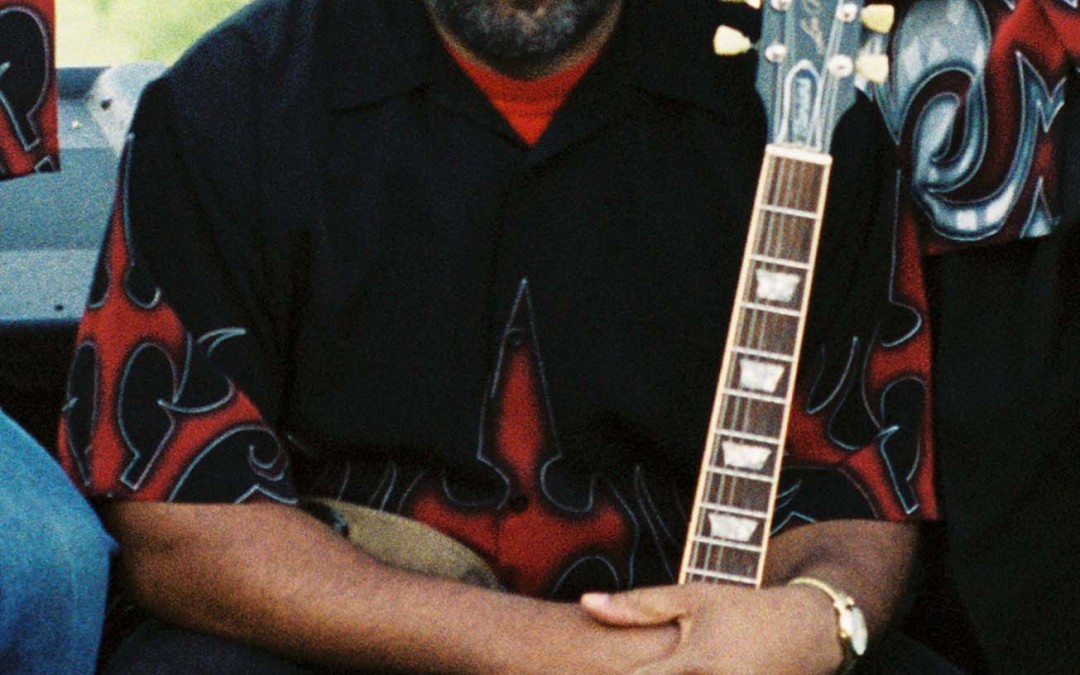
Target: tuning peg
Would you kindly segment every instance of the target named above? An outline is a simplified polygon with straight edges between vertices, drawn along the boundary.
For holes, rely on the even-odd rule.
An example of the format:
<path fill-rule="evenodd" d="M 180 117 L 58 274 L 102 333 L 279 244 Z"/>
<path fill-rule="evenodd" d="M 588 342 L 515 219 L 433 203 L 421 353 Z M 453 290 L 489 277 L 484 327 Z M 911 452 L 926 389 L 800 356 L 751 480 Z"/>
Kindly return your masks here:
<path fill-rule="evenodd" d="M 729 56 L 741 54 L 746 52 L 753 48 L 753 44 L 749 38 L 738 30 L 725 25 L 721 25 L 717 29 L 714 36 L 713 43 L 714 52 L 718 55 L 723 56 Z"/>
<path fill-rule="evenodd" d="M 855 68 L 859 75 L 869 81 L 877 84 L 881 84 L 887 80 L 889 72 L 889 65 L 888 56 L 881 54 L 865 54 L 858 57 L 856 61 Z"/>
<path fill-rule="evenodd" d="M 723 2 L 739 4 L 745 4 L 755 9 L 760 9 L 762 5 L 761 0 L 719 0 Z"/>
<path fill-rule="evenodd" d="M 862 23 L 871 30 L 878 33 L 888 33 L 893 24 L 895 13 L 894 6 L 885 4 L 872 4 L 867 6 L 862 10 L 861 17 Z"/>

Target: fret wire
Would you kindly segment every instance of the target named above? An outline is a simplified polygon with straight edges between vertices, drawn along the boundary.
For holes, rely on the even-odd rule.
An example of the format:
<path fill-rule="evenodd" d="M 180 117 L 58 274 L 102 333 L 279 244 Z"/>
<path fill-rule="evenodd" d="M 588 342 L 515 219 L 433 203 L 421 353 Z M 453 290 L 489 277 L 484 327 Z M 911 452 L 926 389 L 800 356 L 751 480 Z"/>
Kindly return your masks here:
<path fill-rule="evenodd" d="M 806 284 L 806 274 L 809 270 L 809 265 L 790 259 L 761 256 L 752 256 L 751 264 L 748 268 L 748 274 L 754 281 L 759 281 L 758 277 L 759 273 L 780 274 L 791 275 L 797 277 L 798 281 L 792 290 L 791 300 L 786 301 L 766 298 L 766 302 L 780 302 L 796 307 L 801 307 L 801 302 Z M 753 295 L 752 290 L 748 288 L 742 304 L 761 304 Z M 766 304 L 761 306 L 788 311 L 799 314 L 799 310 L 779 305 Z M 788 272 L 775 268 L 789 268 Z"/>
<path fill-rule="evenodd" d="M 768 204 L 763 204 L 761 209 L 769 212 L 792 217 L 815 220 L 818 218 L 816 212 L 805 211 L 798 209 L 774 205 Z"/>
<path fill-rule="evenodd" d="M 707 469 L 710 473 L 725 474 L 740 479 L 752 480 L 762 482 L 773 482 L 772 475 L 756 474 L 750 472 L 746 472 L 741 470 L 717 467 L 715 465 Z"/>
<path fill-rule="evenodd" d="M 786 406 L 787 400 L 783 397 L 773 396 L 739 389 L 725 388 L 724 393 L 731 396 L 759 401 Z"/>
<path fill-rule="evenodd" d="M 760 311 L 783 315 L 797 318 L 802 316 L 799 311 L 757 303 L 743 302 L 741 304 L 743 308 L 752 309 Z"/>
<path fill-rule="evenodd" d="M 746 314 L 739 309 L 738 316 L 737 335 L 745 329 L 749 330 L 749 336 L 759 347 L 764 339 L 763 332 L 766 316 L 751 315 L 747 320 L 743 320 Z M 787 167 L 774 159 L 768 163 L 765 173 L 769 176 L 771 190 L 775 193 L 782 181 L 775 178 L 778 171 L 782 172 Z M 731 499 L 726 495 L 729 491 L 734 494 L 735 478 L 724 474 L 720 474 L 717 495 L 722 499 Z M 753 230 L 757 239 L 763 230 L 770 236 L 773 229 L 764 222 L 760 214 Z M 749 406 L 744 406 L 741 425 L 746 428 L 749 424 Z M 709 473 L 706 478 L 707 488 L 712 488 L 711 483 L 717 475 Z M 757 252 L 759 244 L 756 240 L 749 243 L 751 252 Z M 734 368 L 729 369 L 727 387 L 732 384 L 731 380 L 734 376 Z M 749 294 L 754 285 L 753 279 L 749 279 L 745 286 Z M 718 554 L 717 564 L 723 564 L 723 549 Z M 726 419 L 727 410 L 722 410 L 722 419 Z M 730 399 L 725 398 L 725 406 L 732 403 Z M 765 252 L 770 253 L 767 241 Z M 751 265 L 747 265 L 747 273 L 749 274 Z M 736 407 L 742 405 L 736 401 Z M 717 447 L 711 450 L 715 454 Z M 769 203 L 776 202 L 770 198 Z"/>
<path fill-rule="evenodd" d="M 771 473 L 775 466 L 774 462 L 770 462 L 769 475 L 742 475 L 734 471 L 714 470 L 706 473 L 706 487 L 702 499 L 697 503 L 700 509 L 764 520 L 768 520 L 773 481 Z M 705 526 L 702 521 L 699 530 Z"/>
<path fill-rule="evenodd" d="M 753 261 L 804 270 L 809 270 L 811 266 L 807 263 L 801 261 L 785 258 L 780 258 L 758 254 L 754 254 L 750 256 Z"/>
<path fill-rule="evenodd" d="M 731 501 L 733 497 L 737 478 L 725 474 L 720 474 L 721 488 L 717 496 L 724 501 Z M 759 240 L 763 233 L 768 239 L 775 228 L 767 226 L 766 217 L 759 217 L 755 235 Z M 763 318 L 755 316 L 751 321 L 752 335 L 758 335 L 756 342 L 760 342 L 764 338 L 760 336 L 764 331 Z M 733 403 L 742 409 L 741 424 L 745 429 L 749 424 L 749 406 L 737 400 Z M 765 253 L 771 253 L 767 239 L 764 247 Z M 758 242 L 754 242 L 752 251 L 760 250 Z M 773 180 L 774 190 L 783 180 Z M 777 166 L 774 162 L 772 170 L 777 171 Z M 751 283 L 746 286 L 750 289 L 755 284 Z M 785 167 L 781 164 L 778 168 L 782 171 Z M 720 556 L 722 561 L 723 552 L 721 551 Z M 748 268 L 754 268 L 751 263 Z M 734 384 L 729 380 L 728 385 Z M 714 477 L 710 474 L 710 480 Z"/>
<path fill-rule="evenodd" d="M 718 434 L 726 435 L 730 437 L 742 440 L 756 441 L 758 442 L 775 445 L 780 443 L 780 438 L 740 431 L 726 428 L 722 426 L 717 429 Z"/>
<path fill-rule="evenodd" d="M 787 354 L 743 347 L 735 345 L 732 349 L 733 352 L 761 358 L 789 362 L 794 362 L 794 356 Z"/>
<path fill-rule="evenodd" d="M 786 354 L 795 356 L 794 334 L 797 326 L 785 326 L 797 318 L 770 311 L 758 312 L 752 308 L 740 307 L 735 319 L 739 322 L 737 329 L 736 342 L 739 346 Z M 779 342 L 771 345 L 770 341 Z"/>
<path fill-rule="evenodd" d="M 764 173 L 770 175 L 779 171 L 783 179 L 769 182 L 775 193 L 787 189 L 793 183 L 797 185 L 806 182 L 805 171 L 801 163 L 778 160 L 774 160 Z M 750 304 L 747 308 L 759 310 L 746 317 L 741 315 L 737 333 L 748 332 L 750 340 L 759 347 L 764 346 L 762 330 L 771 313 L 789 314 L 785 312 L 775 312 L 775 308 Z M 791 239 L 791 236 L 785 237 L 784 228 L 770 227 L 772 218 L 767 213 L 759 223 L 759 237 L 764 237 L 763 250 L 774 258 L 779 257 L 786 239 Z M 714 479 L 718 474 L 721 480 L 716 493 L 721 499 L 733 500 L 738 477 L 720 472 L 716 474 L 709 473 L 706 478 L 707 486 L 711 494 Z M 727 392 L 736 396 L 734 401 L 725 396 L 724 406 L 734 405 L 734 419 L 740 419 L 743 427 L 749 427 L 751 405 L 737 397 L 744 396 L 745 392 Z M 784 406 L 787 400 L 757 395 L 751 395 L 759 400 Z M 786 217 L 799 217 L 798 213 L 782 213 L 781 226 L 785 223 Z M 713 450 L 712 464 L 716 464 L 716 452 L 720 449 L 719 444 Z M 736 377 L 733 367 L 728 375 L 729 379 Z M 751 250 L 762 250 L 755 241 Z M 800 286 L 805 287 L 805 278 L 800 278 Z M 731 411 L 724 409 L 724 417 Z M 799 296 L 799 307 L 803 304 Z M 774 448 L 773 455 L 779 454 Z M 781 413 L 780 423 L 784 420 Z M 799 311 L 793 314 L 798 317 Z M 764 225 L 764 232 L 760 229 Z M 784 264 L 780 262 L 772 264 Z"/>
<path fill-rule="evenodd" d="M 784 257 L 773 240 L 777 238 L 777 233 L 783 231 L 786 224 L 785 215 L 781 215 L 780 227 L 775 227 L 772 222 L 773 216 L 767 211 L 760 220 L 758 227 L 758 233 L 759 239 L 764 233 L 765 241 L 760 249 L 755 241 L 753 251 L 762 251 L 769 257 Z M 773 182 L 775 189 L 782 190 L 787 182 L 793 177 L 788 163 L 778 159 L 775 163 L 779 164 L 778 179 Z M 728 488 L 728 492 L 721 491 L 720 496 L 724 501 L 733 501 L 738 478 L 729 474 L 720 474 L 722 486 L 725 482 Z M 768 314 L 755 314 L 754 330 L 759 334 L 754 342 L 760 346 L 765 338 L 764 332 Z M 738 401 L 737 405 L 743 406 L 742 428 L 748 428 L 750 424 L 749 413 L 751 407 L 749 402 Z M 718 562 L 722 563 L 724 556 L 724 548 L 718 554 Z M 778 204 L 775 199 L 769 201 L 769 204 Z M 772 454 L 777 455 L 775 449 Z M 710 474 L 710 479 L 714 474 Z"/>
<path fill-rule="evenodd" d="M 770 439 L 769 437 L 755 434 L 742 433 L 721 426 L 716 431 L 718 436 L 715 444 L 718 449 L 722 450 L 723 442 L 728 441 L 745 444 L 749 443 L 775 451 L 779 450 L 781 446 L 781 439 Z M 720 466 L 714 462 L 714 466 Z"/>
<path fill-rule="evenodd" d="M 688 574 L 696 574 L 700 576 L 728 582 L 739 583 L 756 584 L 756 577 L 748 577 L 740 575 L 729 574 L 690 566 L 688 569 Z"/>
<path fill-rule="evenodd" d="M 702 544 L 727 548 L 753 553 L 759 553 L 763 551 L 763 547 L 756 545 L 742 543 L 699 534 L 694 536 L 695 541 Z"/>
<path fill-rule="evenodd" d="M 807 213 L 803 208 L 804 204 L 797 204 L 791 212 L 782 215 L 784 226 L 794 222 L 794 226 L 785 227 L 779 230 L 779 238 L 782 245 L 785 240 L 789 243 L 788 250 L 783 251 L 784 256 L 779 249 L 766 249 L 776 257 L 791 258 L 796 257 L 801 260 L 808 262 L 808 251 L 800 245 L 805 239 L 805 234 L 801 233 L 796 237 L 795 231 L 803 217 L 798 214 Z M 801 275 L 797 291 L 798 306 L 801 310 L 805 305 L 803 295 L 806 291 L 808 282 L 807 275 Z M 777 444 L 771 456 L 773 460 L 769 462 L 770 477 L 774 476 L 777 464 L 782 458 L 782 448 Z M 796 171 L 792 172 L 792 180 L 798 188 L 805 174 L 798 169 L 805 168 L 805 164 L 801 166 L 796 162 Z M 764 531 L 771 516 L 767 513 L 761 526 L 763 530 L 760 541 L 765 542 L 769 532 Z M 779 435 L 783 435 L 783 420 L 786 419 L 788 404 L 786 400 L 781 415 Z M 756 577 L 760 574 L 761 558 L 764 554 L 764 545 L 754 567 Z M 816 213 L 809 218 L 811 227 L 817 226 L 817 218 Z M 798 347 L 793 340 L 793 356 Z M 788 377 L 793 377 L 789 368 Z M 768 503 L 767 508 L 771 509 L 772 505 Z M 771 480 L 770 486 L 774 485 Z"/>
<path fill-rule="evenodd" d="M 762 229 L 769 236 L 759 238 L 755 245 L 754 251 L 762 255 L 780 258 L 790 257 L 780 250 L 783 245 L 783 240 L 777 240 L 773 237 L 773 233 L 781 233 L 791 230 L 799 230 L 798 224 L 789 222 L 788 216 L 769 212 L 763 212 L 760 218 Z"/>
<path fill-rule="evenodd" d="M 783 425 L 788 405 L 786 398 L 770 397 L 729 388 L 720 402 L 720 426 L 715 431 L 720 439 L 709 449 L 712 464 L 703 478 L 705 494 L 735 503 L 758 503 L 757 489 L 739 488 L 746 480 L 763 487 L 775 483 L 773 473 L 783 451 L 770 426 Z M 759 265 L 747 264 L 743 274 L 751 275 L 758 269 L 771 271 L 768 266 L 811 271 L 812 261 L 807 260 L 813 251 L 814 230 L 819 224 L 816 201 L 808 205 L 807 200 L 821 197 L 806 188 L 823 185 L 825 165 L 776 155 L 768 155 L 762 178 L 769 180 L 768 196 L 762 193 L 764 204 L 759 204 L 754 240 L 751 244 L 749 259 Z M 732 351 L 748 356 L 794 363 L 799 325 L 788 325 L 791 319 L 802 320 L 801 312 L 754 302 L 743 302 L 737 307 L 733 337 L 741 344 L 732 346 Z M 758 475 L 718 466 L 724 437 L 768 444 L 770 449 L 770 475 Z M 687 573 L 756 585 L 762 555 L 757 555 L 755 576 L 728 575 L 687 566 Z M 769 514 L 703 500 L 705 508 L 768 521 Z M 725 566 L 724 549 L 745 551 L 754 547 L 729 541 L 715 540 L 720 547 L 715 556 L 717 566 Z M 801 311 L 805 304 L 805 292 L 810 280 L 807 274 L 798 276 L 799 292 L 795 298 Z M 779 419 L 773 419 L 775 412 L 766 408 L 753 413 L 763 417 L 763 425 L 750 418 L 755 405 L 781 405 Z M 710 561 L 710 551 L 702 549 L 693 541 L 691 551 L 696 560 Z M 732 561 L 740 567 L 754 567 L 755 559 Z M 731 365 L 726 376 L 730 386 L 738 373 Z M 791 368 L 785 370 L 788 381 L 784 391 L 790 391 L 792 374 Z M 759 429 L 770 429 L 770 435 L 752 432 Z M 753 278 L 743 284 L 749 294 Z M 790 345 L 790 353 L 774 351 L 777 346 L 786 351 Z M 727 428 L 736 425 L 751 432 Z M 699 518 L 698 528 L 705 527 L 705 521 Z M 767 535 L 763 523 L 762 543 Z M 800 221 L 811 220 L 809 227 Z"/>
<path fill-rule="evenodd" d="M 727 461 L 720 462 L 718 456 L 724 453 L 724 435 L 739 440 L 747 440 L 747 438 L 738 438 L 729 430 L 722 427 L 717 432 L 721 435 L 710 451 L 710 465 L 719 472 L 727 472 L 733 476 L 749 476 L 758 478 L 765 474 L 756 474 L 751 471 L 742 471 L 738 469 L 729 469 Z M 775 461 L 784 453 L 779 441 L 761 441 L 756 439 L 761 437 L 748 433 L 754 437 L 757 442 L 771 451 L 771 457 L 768 461 L 770 469 L 770 474 Z M 786 410 L 781 410 L 781 420 L 782 418 Z M 733 405 L 738 403 L 731 401 Z"/>
<path fill-rule="evenodd" d="M 702 505 L 714 511 L 718 511 L 724 513 L 763 519 L 767 517 L 767 512 L 741 508 L 727 504 L 702 501 Z"/>
<path fill-rule="evenodd" d="M 766 155 L 768 164 L 769 183 L 772 194 L 767 203 L 775 203 L 776 193 L 782 189 L 782 185 L 787 178 L 786 173 L 788 165 L 775 156 Z M 749 337 L 755 345 L 761 346 L 764 339 L 764 323 L 767 318 L 754 315 L 750 317 L 749 321 L 741 322 L 740 329 L 747 328 L 749 332 Z M 760 238 L 762 232 L 768 234 L 772 232 L 773 228 L 767 226 L 767 213 L 765 216 L 759 215 L 755 237 Z M 761 251 L 762 242 L 754 241 L 751 250 L 753 252 Z M 767 240 L 764 244 L 764 253 L 771 253 Z M 747 283 L 747 293 L 751 293 L 752 283 Z"/>
<path fill-rule="evenodd" d="M 741 429 L 751 429 L 748 433 L 764 436 L 765 434 L 754 431 L 749 418 L 754 401 L 768 405 L 777 405 L 781 407 L 780 414 L 784 414 L 785 404 L 775 401 L 769 401 L 741 394 L 733 394 L 729 391 L 724 391 L 726 395 L 721 398 L 721 430 L 737 431 L 728 424 L 728 417 L 733 424 L 739 424 Z M 767 408 L 759 411 L 759 415 L 770 412 Z M 777 429 L 775 433 L 780 434 L 783 429 Z"/>
<path fill-rule="evenodd" d="M 804 165 L 796 160 L 788 160 L 794 162 L 795 166 L 795 169 L 793 173 L 793 190 L 796 197 L 799 193 L 799 189 L 802 187 L 804 179 Z M 788 208 L 799 213 L 807 213 L 807 211 L 801 208 L 803 204 L 791 204 L 789 203 Z"/>
<path fill-rule="evenodd" d="M 768 213 L 764 213 L 760 219 L 764 227 L 777 231 L 781 239 L 770 245 L 772 250 L 766 249 L 766 241 L 757 241 L 753 252 L 761 254 L 772 254 L 777 258 L 796 259 L 805 264 L 809 265 L 808 254 L 808 248 L 805 244 L 809 233 L 813 230 L 816 220 L 797 221 L 788 216 Z"/>
<path fill-rule="evenodd" d="M 771 349 L 766 348 L 766 343 L 771 339 L 793 338 L 797 328 L 797 322 L 789 320 L 801 318 L 801 311 L 795 309 L 745 300 L 737 308 L 737 327 L 734 346 L 788 354 L 794 356 L 795 349 L 794 340 L 785 339 L 790 345 L 779 345 Z M 801 309 L 804 305 L 802 289 L 806 288 L 805 277 L 799 279 L 799 289 L 792 303 L 793 306 Z M 786 317 L 781 319 L 758 315 L 744 316 L 748 310 Z M 793 325 L 785 326 L 788 322 Z"/>
<path fill-rule="evenodd" d="M 745 575 L 748 567 L 755 571 L 764 552 L 743 550 L 711 543 L 692 540 L 691 559 L 687 561 L 687 569 L 694 569 L 722 574 Z"/>
<path fill-rule="evenodd" d="M 797 175 L 797 179 L 775 191 L 768 201 L 769 205 L 817 215 L 817 205 L 816 201 L 819 196 L 821 181 L 827 165 L 795 158 L 773 156 L 779 161 L 798 168 L 790 175 Z M 789 200 L 792 196 L 812 200 L 812 203 L 793 203 Z M 802 189 L 792 191 L 793 183 Z"/>
<path fill-rule="evenodd" d="M 781 228 L 771 227 L 766 228 L 767 237 L 763 249 L 764 253 L 771 256 L 777 256 L 773 244 L 771 240 L 775 232 Z M 785 183 L 790 180 L 790 164 L 780 159 L 777 160 L 784 169 L 784 179 L 776 181 L 777 188 L 781 191 L 785 189 Z M 768 203 L 780 206 L 777 201 L 773 200 Z M 767 213 L 766 218 L 771 221 L 771 217 Z M 781 225 L 785 222 L 781 216 Z"/>
<path fill-rule="evenodd" d="M 759 221 L 756 228 L 756 236 L 759 240 L 764 235 L 765 241 L 761 243 L 756 241 L 752 243 L 751 252 L 762 251 L 772 257 L 776 257 L 776 251 L 770 240 L 774 237 L 777 228 L 772 226 L 770 214 L 766 213 L 759 216 Z M 718 498 L 724 501 L 733 501 L 737 484 L 737 477 L 726 474 L 719 474 L 720 484 L 717 494 Z M 766 315 L 754 314 L 749 321 L 752 341 L 760 346 L 764 338 Z M 771 169 L 774 174 L 780 174 L 771 184 L 776 191 L 788 179 L 786 163 L 773 160 Z M 742 408 L 741 424 L 745 429 L 750 423 L 749 415 L 750 406 L 736 399 L 735 405 Z M 724 556 L 724 548 L 718 554 L 718 564 L 722 564 Z M 717 474 L 709 474 L 706 481 L 712 481 Z M 748 266 L 748 273 L 752 273 L 753 264 Z M 753 283 L 747 283 L 747 289 L 753 287 Z M 734 377 L 733 371 L 728 378 Z M 768 202 L 775 203 L 775 199 Z M 734 383 L 728 381 L 729 386 Z"/>

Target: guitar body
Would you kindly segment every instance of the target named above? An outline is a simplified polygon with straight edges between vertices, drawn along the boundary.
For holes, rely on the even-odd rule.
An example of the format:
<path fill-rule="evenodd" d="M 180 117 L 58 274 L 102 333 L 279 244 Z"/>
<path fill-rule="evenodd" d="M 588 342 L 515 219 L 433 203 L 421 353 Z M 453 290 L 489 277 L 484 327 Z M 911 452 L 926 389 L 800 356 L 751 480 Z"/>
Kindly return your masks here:
<path fill-rule="evenodd" d="M 330 509 L 347 524 L 349 541 L 379 561 L 392 567 L 437 577 L 451 579 L 482 587 L 496 589 L 502 588 L 494 572 L 479 555 L 463 544 L 416 520 L 347 502 L 318 498 L 316 502 Z"/>

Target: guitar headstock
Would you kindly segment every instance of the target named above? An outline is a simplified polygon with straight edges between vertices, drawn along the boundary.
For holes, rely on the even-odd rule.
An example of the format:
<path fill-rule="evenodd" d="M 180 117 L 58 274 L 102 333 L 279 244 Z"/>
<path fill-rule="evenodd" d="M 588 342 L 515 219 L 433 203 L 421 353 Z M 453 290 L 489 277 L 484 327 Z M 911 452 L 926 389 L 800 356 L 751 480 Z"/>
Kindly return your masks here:
<path fill-rule="evenodd" d="M 796 147 L 819 152 L 828 152 L 834 128 L 842 116 L 855 101 L 855 90 L 871 82 L 882 82 L 887 78 L 886 35 L 892 25 L 893 9 L 890 5 L 863 5 L 863 0 L 764 0 L 760 41 L 756 45 L 759 55 L 757 87 L 765 105 L 769 143 Z M 748 38 L 732 28 L 720 26 L 714 38 L 714 50 L 721 55 L 737 54 L 755 47 Z M 744 0 L 756 8 L 762 0 Z"/>

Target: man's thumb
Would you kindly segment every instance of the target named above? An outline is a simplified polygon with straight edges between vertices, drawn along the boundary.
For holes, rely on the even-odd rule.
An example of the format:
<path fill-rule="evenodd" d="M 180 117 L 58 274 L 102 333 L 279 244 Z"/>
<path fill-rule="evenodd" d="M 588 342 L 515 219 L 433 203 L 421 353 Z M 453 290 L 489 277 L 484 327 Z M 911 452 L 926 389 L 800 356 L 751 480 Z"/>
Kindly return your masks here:
<path fill-rule="evenodd" d="M 677 587 L 659 587 L 657 588 L 641 589 L 617 594 L 587 593 L 581 597 L 580 604 L 584 611 L 596 621 L 613 626 L 645 626 L 665 624 L 678 619 L 686 613 L 686 609 L 679 600 L 681 596 Z"/>

